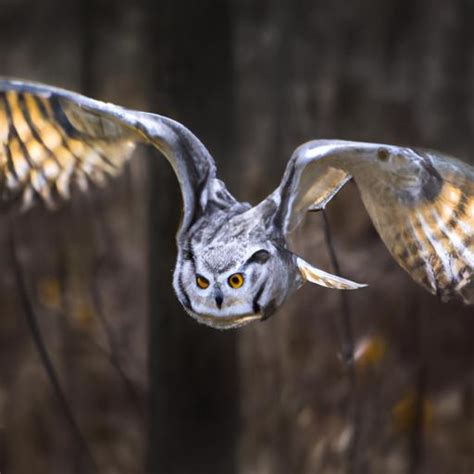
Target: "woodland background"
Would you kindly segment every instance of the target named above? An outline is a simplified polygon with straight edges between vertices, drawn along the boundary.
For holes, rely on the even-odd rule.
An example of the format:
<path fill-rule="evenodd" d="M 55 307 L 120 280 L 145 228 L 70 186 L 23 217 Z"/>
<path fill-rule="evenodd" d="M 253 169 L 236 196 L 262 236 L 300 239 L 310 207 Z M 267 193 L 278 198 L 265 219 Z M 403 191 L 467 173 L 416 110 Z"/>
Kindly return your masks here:
<path fill-rule="evenodd" d="M 49 213 L 40 207 L 20 216 L 1 215 L 0 228 L 0 472 L 17 474 L 44 473 L 284 474 L 291 473 L 472 473 L 474 469 L 474 311 L 459 304 L 443 304 L 422 290 L 393 262 L 371 225 L 353 184 L 346 187 L 327 210 L 342 275 L 371 284 L 367 290 L 350 293 L 343 302 L 339 293 L 315 287 L 304 287 L 273 319 L 235 331 L 219 332 L 198 325 L 185 315 L 171 292 L 171 276 L 175 255 L 174 236 L 181 208 L 178 186 L 167 162 L 154 151 L 141 149 L 122 177 Z M 0 0 L 0 74 L 43 81 L 133 108 L 154 111 L 181 120 L 202 139 L 216 159 L 221 176 L 237 197 L 255 203 L 275 188 L 293 149 L 305 140 L 327 137 L 432 147 L 471 160 L 474 152 L 474 1 L 345 0 L 199 0 L 146 0 L 113 2 L 104 0 Z M 98 468 L 94 466 L 64 415 L 35 350 L 25 318 L 25 297 L 18 283 L 18 265 L 30 304 L 38 319 L 74 417 Z M 315 213 L 295 237 L 295 248 L 317 266 L 331 269 L 322 216 Z M 349 314 L 358 351 L 354 366 L 346 365 L 339 355 L 350 340 L 342 314 Z"/>

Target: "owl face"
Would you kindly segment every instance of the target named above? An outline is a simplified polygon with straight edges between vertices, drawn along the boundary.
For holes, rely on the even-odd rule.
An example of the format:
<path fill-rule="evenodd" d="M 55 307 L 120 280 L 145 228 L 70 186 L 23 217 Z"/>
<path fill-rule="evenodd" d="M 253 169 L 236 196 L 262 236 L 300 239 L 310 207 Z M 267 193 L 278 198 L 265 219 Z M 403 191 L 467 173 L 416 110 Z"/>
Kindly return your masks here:
<path fill-rule="evenodd" d="M 252 321 L 267 319 L 283 303 L 292 287 L 291 280 L 296 280 L 281 250 L 268 243 L 244 246 L 240 242 L 215 244 L 203 249 L 200 253 L 194 248 L 179 252 L 178 259 L 174 275 L 174 287 L 178 298 L 189 314 L 203 324 L 222 329 L 242 326 Z"/>

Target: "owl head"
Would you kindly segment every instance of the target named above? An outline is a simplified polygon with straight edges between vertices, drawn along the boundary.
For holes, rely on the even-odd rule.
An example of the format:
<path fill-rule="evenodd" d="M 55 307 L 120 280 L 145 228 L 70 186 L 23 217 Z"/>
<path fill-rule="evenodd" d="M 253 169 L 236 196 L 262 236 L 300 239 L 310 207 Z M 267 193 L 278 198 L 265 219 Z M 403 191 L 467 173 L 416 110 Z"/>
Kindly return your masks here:
<path fill-rule="evenodd" d="M 301 281 L 291 255 L 287 250 L 279 248 L 270 242 L 246 244 L 239 239 L 228 242 L 214 243 L 199 251 L 189 247 L 179 252 L 173 283 L 178 298 L 188 313 L 200 322 L 213 327 L 222 329 L 238 327 L 256 320 L 264 320 L 271 316 L 284 301 L 290 292 L 297 288 Z"/>
<path fill-rule="evenodd" d="M 198 252 L 189 247 L 179 251 L 173 282 L 174 288 L 179 300 L 189 314 L 199 322 L 218 329 L 225 329 L 239 327 L 254 321 L 262 321 L 268 319 L 285 301 L 287 297 L 307 281 L 330 288 L 345 289 L 354 289 L 364 286 L 327 273 L 313 266 L 287 249 L 271 241 L 245 244 L 242 240 L 214 243 Z"/>

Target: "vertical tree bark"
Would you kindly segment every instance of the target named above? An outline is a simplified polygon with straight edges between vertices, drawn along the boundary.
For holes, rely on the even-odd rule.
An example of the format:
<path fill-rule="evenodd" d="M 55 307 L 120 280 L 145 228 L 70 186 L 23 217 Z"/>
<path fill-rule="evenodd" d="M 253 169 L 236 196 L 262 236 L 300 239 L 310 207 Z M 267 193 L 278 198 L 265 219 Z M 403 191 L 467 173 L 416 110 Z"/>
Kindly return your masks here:
<path fill-rule="evenodd" d="M 150 321 L 149 330 L 150 388 L 150 408 L 149 473 L 231 473 L 235 471 L 235 448 L 238 414 L 238 379 L 235 346 L 235 332 L 216 332 L 198 325 L 185 315 L 170 287 L 171 274 L 175 260 L 175 237 L 181 200 L 175 178 L 165 161 L 154 156 L 150 164 L 151 177 L 150 202 Z M 230 1 L 207 0 L 196 3 L 172 0 L 149 4 L 150 49 L 153 53 L 153 67 L 150 96 L 151 109 L 180 120 L 198 135 L 216 157 L 224 157 L 227 161 L 219 161 L 220 169 L 232 166 L 232 92 L 232 34 L 233 28 Z"/>

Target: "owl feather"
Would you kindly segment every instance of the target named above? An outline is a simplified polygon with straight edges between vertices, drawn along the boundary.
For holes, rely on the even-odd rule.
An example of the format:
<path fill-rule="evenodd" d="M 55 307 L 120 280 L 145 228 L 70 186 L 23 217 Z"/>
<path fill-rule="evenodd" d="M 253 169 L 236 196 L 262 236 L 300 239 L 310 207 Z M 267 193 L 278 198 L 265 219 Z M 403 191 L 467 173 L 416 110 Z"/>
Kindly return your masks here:
<path fill-rule="evenodd" d="M 416 281 L 432 293 L 438 295 L 445 300 L 460 296 L 467 303 L 473 303 L 474 239 L 474 168 L 459 160 L 433 151 L 405 148 L 389 145 L 328 140 L 318 140 L 303 145 L 296 150 L 290 161 L 281 185 L 275 194 L 281 199 L 281 220 L 287 235 L 301 222 L 309 210 L 323 209 L 336 193 L 349 179 L 353 178 L 360 192 L 362 200 L 375 227 L 393 257 Z"/>
<path fill-rule="evenodd" d="M 189 314 L 205 324 L 222 328 L 241 326 L 250 321 L 267 319 L 288 297 L 306 281 L 337 289 L 356 289 L 364 286 L 320 270 L 291 252 L 288 241 L 291 233 L 311 211 L 323 209 L 349 180 L 354 180 L 376 229 L 395 260 L 421 285 L 444 300 L 461 297 L 466 303 L 474 303 L 474 168 L 463 162 L 436 152 L 380 144 L 327 140 L 311 141 L 297 148 L 289 161 L 280 185 L 263 201 L 254 207 L 236 200 L 217 177 L 214 160 L 199 139 L 182 124 L 164 116 L 124 108 L 85 97 L 79 94 L 46 85 L 9 79 L 0 79 L 0 197 L 3 202 L 21 202 L 26 209 L 39 200 L 53 208 L 60 199 L 68 199 L 75 188 L 86 191 L 91 183 L 102 185 L 107 179 L 120 173 L 138 144 L 148 144 L 157 148 L 173 167 L 181 188 L 183 200 L 183 219 L 177 234 L 178 253 L 173 282 L 177 297 Z"/>
<path fill-rule="evenodd" d="M 91 183 L 103 184 L 107 176 L 119 175 L 138 143 L 150 144 L 158 148 L 168 160 L 176 173 L 182 190 L 184 205 L 184 219 L 182 229 L 186 228 L 192 219 L 196 206 L 205 206 L 210 193 L 217 191 L 211 182 L 215 176 L 215 164 L 205 147 L 189 130 L 174 120 L 158 115 L 128 109 L 98 101 L 62 89 L 35 83 L 0 78 L 0 166 L 1 192 L 4 201 L 21 200 L 24 208 L 28 208 L 36 199 L 53 208 L 60 198 L 67 199 L 74 187 L 86 191 Z"/>

